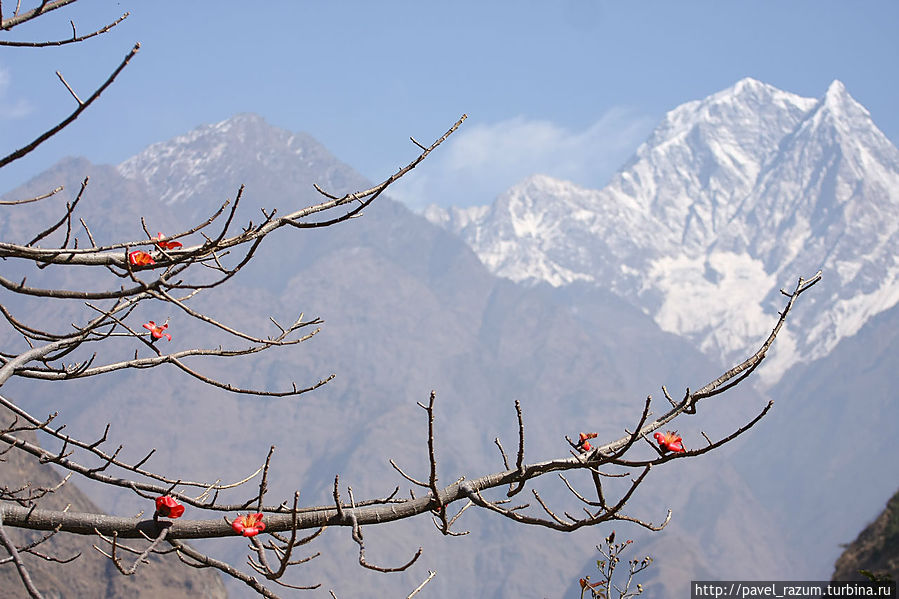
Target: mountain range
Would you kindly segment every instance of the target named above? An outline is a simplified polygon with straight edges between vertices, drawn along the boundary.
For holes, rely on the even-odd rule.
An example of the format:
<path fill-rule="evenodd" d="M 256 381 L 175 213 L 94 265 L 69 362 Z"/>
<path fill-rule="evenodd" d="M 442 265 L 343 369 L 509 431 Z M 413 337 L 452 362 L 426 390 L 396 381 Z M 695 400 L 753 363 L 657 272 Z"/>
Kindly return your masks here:
<path fill-rule="evenodd" d="M 899 303 L 899 151 L 877 128 L 868 111 L 851 97 L 842 83 L 834 80 L 820 99 L 800 97 L 752 79 L 743 79 L 728 89 L 672 109 L 630 160 L 601 191 L 584 188 L 537 174 L 506 192 L 490 205 L 462 209 L 431 207 L 424 213 L 432 221 L 461 236 L 492 272 L 515 281 L 563 286 L 579 280 L 609 289 L 653 317 L 662 329 L 688 338 L 710 356 L 728 361 L 763 337 L 780 304 L 780 290 L 821 269 L 827 272 L 814 300 L 815 309 L 789 322 L 771 361 L 760 370 L 767 385 L 775 383 L 791 365 L 824 357 L 843 339 L 853 335 L 874 315 Z"/>
<path fill-rule="evenodd" d="M 618 533 L 636 538 L 636 551 L 656 557 L 645 583 L 648 597 L 681 596 L 692 579 L 827 579 L 840 548 L 879 512 L 899 476 L 891 445 L 898 414 L 893 392 L 899 311 L 887 300 L 895 290 L 895 195 L 896 152 L 872 126 L 870 116 L 835 82 L 820 101 L 799 98 L 751 79 L 718 94 L 673 110 L 606 189 L 593 191 L 537 175 L 508 191 L 489 208 L 427 211 L 428 220 L 383 197 L 356 219 L 329 229 L 275 235 L 260 247 L 255 264 L 197 304 L 241 327 L 264 331 L 269 317 L 321 316 L 326 322 L 321 333 L 297 347 L 236 362 L 195 364 L 205 372 L 247 386 L 274 388 L 339 375 L 316 392 L 291 401 L 249 399 L 219 392 L 162 369 L 63 383 L 10 383 L 3 391 L 39 413 L 58 410 L 73 432 L 99 436 L 108 421 L 114 438 L 127 438 L 126 457 L 157 447 L 151 466 L 194 479 L 252 472 L 272 444 L 277 446 L 271 492 L 286 497 L 299 487 L 304 505 L 328 503 L 335 473 L 361 496 L 386 495 L 402 481 L 386 462 L 391 457 L 414 474 L 426 467 L 425 416 L 415 404 L 437 389 L 439 467 L 442 482 L 502 469 L 493 440 L 499 435 L 508 449 L 517 437 L 513 400 L 523 403 L 529 460 L 565 454 L 564 436 L 592 429 L 609 438 L 634 423 L 646 395 L 701 385 L 719 375 L 727 357 L 750 355 L 776 319 L 777 289 L 823 267 L 826 279 L 801 300 L 770 361 L 765 388 L 742 386 L 703 407 L 678 430 L 688 440 L 725 435 L 775 398 L 775 409 L 744 438 L 708 456 L 659 468 L 631 501 L 629 513 L 656 522 L 672 507 L 674 520 L 664 532 L 650 535 L 621 523 Z M 309 136 L 278 130 L 254 115 L 240 115 L 152 146 L 114 168 L 70 158 L 3 198 L 29 197 L 63 183 L 69 191 L 92 176 L 81 212 L 99 242 L 142 237 L 139 217 L 146 216 L 150 230 L 176 231 L 205 218 L 246 183 L 240 218 L 258 220 L 260 208 L 288 210 L 316 201 L 313 181 L 339 195 L 368 183 Z M 439 574 L 425 589 L 432 596 L 577 596 L 576 579 L 595 570 L 595 546 L 610 529 L 563 535 L 513 526 L 470 509 L 460 523 L 470 536 L 442 539 L 427 521 L 408 521 L 366 532 L 367 558 L 389 565 L 405 561 L 419 545 L 426 553 L 410 573 L 372 576 L 358 568 L 348 531 L 328 530 L 318 547 L 325 553 L 289 581 L 300 585 L 321 582 L 340 596 L 394 596 L 409 592 L 434 568 Z M 26 218 L 23 211 L 0 212 L 1 237 L 26 240 L 37 222 L 49 222 L 60 206 L 45 202 Z M 12 307 L 64 328 L 84 315 L 82 306 L 38 305 L 16 298 Z M 118 514 L 145 508 L 137 498 L 87 484 L 83 489 L 96 503 Z M 199 326 L 172 315 L 173 348 L 203 344 L 211 337 Z M 86 281 L 69 269 L 47 268 L 33 280 L 70 286 Z M 789 194 L 786 162 L 809 166 L 816 155 L 824 162 L 794 179 L 794 190 L 822 190 L 820 194 Z M 244 561 L 242 544 L 217 545 L 235 564 Z M 562 502 L 565 494 L 548 481 L 537 486 L 546 497 Z M 863 164 L 874 174 L 850 177 Z"/>

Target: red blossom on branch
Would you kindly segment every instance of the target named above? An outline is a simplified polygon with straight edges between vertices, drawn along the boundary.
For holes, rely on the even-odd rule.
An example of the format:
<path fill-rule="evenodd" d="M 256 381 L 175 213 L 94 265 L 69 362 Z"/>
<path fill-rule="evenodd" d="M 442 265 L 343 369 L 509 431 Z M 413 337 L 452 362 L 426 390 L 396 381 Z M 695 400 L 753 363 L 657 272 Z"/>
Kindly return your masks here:
<path fill-rule="evenodd" d="M 157 497 L 155 501 L 156 507 L 156 515 L 158 516 L 176 519 L 183 515 L 185 508 L 174 498 L 168 495 Z"/>
<path fill-rule="evenodd" d="M 654 433 L 654 437 L 663 451 L 670 451 L 676 453 L 686 453 L 682 443 L 682 438 L 678 436 L 676 431 L 668 431 L 663 434 L 659 432 Z"/>
<path fill-rule="evenodd" d="M 129 252 L 128 259 L 131 265 L 138 266 L 155 265 L 155 260 L 147 252 L 140 250 Z"/>
<path fill-rule="evenodd" d="M 157 325 L 154 321 L 149 321 L 142 326 L 149 330 L 154 341 L 163 337 L 164 337 L 170 342 L 172 338 L 171 334 L 164 332 L 169 326 L 167 321 L 161 325 Z"/>
<path fill-rule="evenodd" d="M 579 579 L 579 584 L 582 589 L 594 589 L 601 586 L 605 584 L 605 581 L 601 581 L 594 583 L 590 583 L 589 577 Z"/>
<path fill-rule="evenodd" d="M 252 537 L 265 530 L 265 523 L 262 522 L 263 514 L 259 513 L 249 514 L 243 516 L 239 516 L 232 521 L 231 525 L 233 530 L 237 533 L 247 537 Z"/>
<path fill-rule="evenodd" d="M 158 232 L 156 245 L 161 249 L 166 250 L 171 250 L 183 247 L 183 244 L 177 241 L 161 241 L 164 237 L 163 232 Z"/>
<path fill-rule="evenodd" d="M 597 437 L 597 433 L 579 433 L 579 441 L 577 446 L 581 451 L 586 452 L 592 450 L 592 446 L 588 440 L 592 439 Z"/>

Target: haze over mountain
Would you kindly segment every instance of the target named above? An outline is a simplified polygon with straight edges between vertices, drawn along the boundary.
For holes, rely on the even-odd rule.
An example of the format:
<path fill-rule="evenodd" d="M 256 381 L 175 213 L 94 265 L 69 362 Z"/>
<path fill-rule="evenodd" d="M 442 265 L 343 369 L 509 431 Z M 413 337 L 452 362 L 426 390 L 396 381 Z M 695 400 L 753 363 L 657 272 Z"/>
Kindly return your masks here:
<path fill-rule="evenodd" d="M 384 495 L 403 482 L 386 463 L 392 457 L 416 474 L 426 466 L 424 415 L 415 403 L 438 391 L 438 441 L 441 483 L 502 469 L 493 440 L 498 435 L 509 449 L 517 435 L 512 401 L 519 399 L 524 407 L 528 460 L 566 454 L 563 436 L 593 429 L 609 437 L 634 424 L 646 395 L 700 385 L 719 375 L 723 364 L 698 352 L 699 332 L 685 339 L 658 327 L 664 305 L 689 322 L 713 323 L 722 316 L 677 286 L 690 286 L 696 265 L 704 290 L 737 289 L 755 320 L 724 335 L 734 353 L 750 354 L 775 317 L 763 313 L 769 278 L 763 258 L 740 252 L 768 243 L 747 226 L 726 245 L 722 230 L 731 231 L 729 184 L 752 193 L 755 179 L 778 168 L 760 156 L 787 148 L 784 140 L 822 106 L 746 79 L 730 91 L 755 106 L 722 97 L 675 110 L 652 139 L 676 156 L 678 141 L 699 136 L 682 171 L 651 152 L 649 142 L 612 185 L 624 186 L 624 172 L 643 173 L 641 181 L 675 177 L 671 185 L 703 200 L 695 207 L 669 192 L 594 192 L 537 176 L 506 194 L 491 208 L 447 216 L 463 236 L 476 232 L 512 264 L 533 266 L 550 284 L 519 285 L 493 274 L 460 239 L 383 197 L 360 218 L 329 229 L 278 234 L 261 246 L 254 266 L 197 304 L 243 328 L 266 331 L 269 316 L 293 318 L 300 312 L 327 320 L 322 332 L 298 347 L 239 362 L 196 363 L 203 372 L 247 386 L 283 388 L 293 380 L 307 384 L 336 371 L 336 380 L 297 401 L 256 400 L 226 395 L 162 369 L 60 384 L 11 384 L 8 392 L 38 413 L 59 409 L 72 430 L 90 436 L 112 421 L 112 437 L 127 439 L 126 452 L 141 457 L 150 446 L 159 448 L 150 466 L 198 479 L 232 473 L 235 480 L 256 467 L 272 443 L 277 446 L 272 494 L 287 497 L 299 486 L 304 505 L 328 503 L 334 473 L 352 485 L 358 497 Z M 656 556 L 646 597 L 680 596 L 695 578 L 786 579 L 829 575 L 843 532 L 823 530 L 811 544 L 789 514 L 803 510 L 864 525 L 877 484 L 864 492 L 837 484 L 828 493 L 784 498 L 784 489 L 820 486 L 817 470 L 808 473 L 789 457 L 820 421 L 793 419 L 779 404 L 744 440 L 701 459 L 677 462 L 653 472 L 627 513 L 657 522 L 673 507 L 673 522 L 664 532 L 639 538 L 637 552 Z M 24 197 L 64 183 L 70 191 L 88 174 L 92 177 L 82 214 L 101 243 L 125 236 L 141 238 L 139 215 L 148 215 L 150 230 L 176 231 L 205 218 L 245 183 L 241 218 L 259 220 L 259 208 L 287 210 L 316 201 L 312 181 L 337 194 L 361 188 L 367 183 L 308 136 L 276 130 L 254 115 L 241 115 L 153 146 L 115 168 L 68 160 L 5 197 Z M 421 544 L 426 554 L 409 574 L 372 576 L 354 566 L 357 556 L 347 530 L 329 530 L 317 548 L 326 552 L 291 580 L 299 584 L 322 582 L 341 596 L 399 596 L 417 586 L 430 567 L 440 573 L 425 589 L 434 596 L 557 596 L 596 566 L 593 547 L 612 527 L 566 535 L 516 527 L 470 509 L 461 522 L 469 537 L 441 539 L 424 519 L 369 530 L 367 558 L 389 566 L 404 561 Z M 700 428 L 714 438 L 729 432 L 759 411 L 766 400 L 747 386 L 714 400 L 678 426 L 685 439 L 701 444 Z M 840 481 L 847 471 L 864 475 L 868 448 L 881 448 L 884 436 L 843 421 L 840 442 L 858 449 L 852 454 L 817 449 L 808 459 Z M 803 373 L 784 398 L 831 423 L 846 400 L 803 385 Z M 757 123 L 755 133 L 732 124 L 732 140 L 714 152 L 707 148 L 715 128 L 687 127 L 703 114 L 718 115 L 722 131 L 731 120 L 752 121 L 753 106 L 778 126 L 776 134 Z M 791 327 L 798 349 L 827 304 L 830 290 L 822 285 L 802 298 Z M 85 491 L 107 510 L 129 514 L 145 506 L 134 498 L 86 485 Z M 171 316 L 172 348 L 209 343 L 205 330 Z M 26 238 L 37 225 L 14 212 L 2 212 L 0 226 L 4 239 Z M 33 312 L 64 327 L 78 318 L 79 306 L 51 306 Z M 40 276 L 77 286 L 79 279 L 64 269 L 47 268 Z M 658 274 L 666 260 L 686 260 L 681 276 Z M 872 378 L 871 401 L 882 399 L 884 370 Z M 243 562 L 243 544 L 227 544 L 232 561 Z M 549 482 L 537 486 L 546 497 L 562 501 Z M 660 210 L 686 219 L 663 227 Z M 719 302 L 725 315 L 736 312 L 737 299 Z M 803 275 L 818 268 L 792 256 Z M 687 169 L 703 163 L 715 166 L 702 176 Z M 615 525 L 621 535 L 640 535 L 637 529 Z M 715 192 L 702 192 L 701 180 L 714 182 Z M 590 253 L 597 246 L 608 254 L 604 261 Z M 504 224 L 495 231 L 483 225 L 491 219 Z M 710 231 L 723 237 L 714 243 L 703 236 Z M 886 464 L 883 477 L 895 476 Z"/>
<path fill-rule="evenodd" d="M 425 216 L 465 239 L 492 272 L 516 281 L 564 286 L 579 280 L 609 289 L 652 316 L 662 329 L 688 337 L 710 356 L 730 360 L 763 336 L 780 305 L 779 289 L 794 285 L 798 276 L 810 276 L 820 268 L 827 273 L 814 299 L 816 309 L 789 322 L 770 363 L 761 369 L 768 385 L 775 383 L 790 365 L 826 356 L 840 340 L 856 333 L 869 318 L 899 302 L 899 152 L 877 128 L 867 110 L 851 97 L 841 82 L 835 80 L 819 100 L 797 96 L 750 78 L 705 99 L 690 102 L 671 110 L 633 157 L 601 191 L 537 175 L 512 188 L 489 206 L 461 209 L 429 208 Z"/>
<path fill-rule="evenodd" d="M 899 369 L 899 305 L 870 318 L 858 333 L 844 339 L 824 358 L 793 367 L 767 394 L 777 403 L 769 419 L 760 426 L 752 451 L 735 455 L 733 465 L 747 481 L 753 481 L 754 496 L 766 506 L 775 506 L 781 526 L 781 541 L 804 555 L 815 556 L 818 563 L 829 567 L 811 572 L 818 581 L 829 578 L 843 545 L 852 541 L 865 526 L 879 514 L 888 498 L 896 491 L 899 474 L 895 439 L 899 429 L 899 402 L 895 391 Z M 805 311 L 815 311 L 810 302 Z"/>

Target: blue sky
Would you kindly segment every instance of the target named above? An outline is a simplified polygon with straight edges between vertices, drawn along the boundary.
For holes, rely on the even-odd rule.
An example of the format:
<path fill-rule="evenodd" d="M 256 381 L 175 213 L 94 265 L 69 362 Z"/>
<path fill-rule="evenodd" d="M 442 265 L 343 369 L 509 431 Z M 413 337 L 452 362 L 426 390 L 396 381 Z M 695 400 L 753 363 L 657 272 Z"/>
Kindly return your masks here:
<path fill-rule="evenodd" d="M 113 88 L 88 113 L 38 152 L 0 172 L 0 190 L 10 189 L 67 155 L 82 155 L 97 163 L 118 163 L 152 143 L 240 112 L 256 112 L 277 127 L 311 133 L 339 158 L 373 180 L 382 178 L 416 155 L 408 135 L 425 142 L 439 135 L 464 112 L 471 116 L 458 134 L 410 176 L 394 194 L 418 209 L 429 202 L 460 205 L 483 204 L 527 175 L 538 171 L 597 188 L 625 161 L 667 110 L 727 87 L 748 75 L 797 94 L 819 98 L 833 79 L 841 79 L 895 144 L 899 138 L 899 35 L 899 2 L 888 0 L 613 2 L 594 0 L 451 2 L 378 1 L 275 1 L 264 3 L 95 0 L 60 10 L 41 23 L 0 34 L 0 39 L 56 39 L 70 34 L 69 18 L 84 32 L 131 10 L 131 16 L 111 33 L 77 46 L 35 50 L 0 48 L 0 141 L 3 155 L 25 143 L 75 108 L 55 75 L 58 69 L 82 96 L 103 80 L 137 40 L 143 48 Z"/>

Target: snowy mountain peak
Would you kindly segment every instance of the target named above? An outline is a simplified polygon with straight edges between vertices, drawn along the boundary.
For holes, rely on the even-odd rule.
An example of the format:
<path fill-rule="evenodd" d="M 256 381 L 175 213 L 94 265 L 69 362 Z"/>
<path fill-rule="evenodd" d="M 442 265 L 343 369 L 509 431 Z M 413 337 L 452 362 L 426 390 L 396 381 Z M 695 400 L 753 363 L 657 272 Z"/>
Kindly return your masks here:
<path fill-rule="evenodd" d="M 276 177 L 288 197 L 307 191 L 315 183 L 340 191 L 357 184 L 361 178 L 336 160 L 323 146 L 307 134 L 289 132 L 270 125 L 259 115 L 244 113 L 217 123 L 201 126 L 183 135 L 150 146 L 140 153 L 121 163 L 117 168 L 123 176 L 144 181 L 160 201 L 169 204 L 194 204 L 200 201 L 207 206 L 213 206 L 234 195 L 240 185 L 245 184 L 248 191 L 268 188 L 267 179 Z"/>
<path fill-rule="evenodd" d="M 713 129 L 722 127 L 734 133 L 756 135 L 767 132 L 766 121 L 773 119 L 777 124 L 785 120 L 792 124 L 816 105 L 816 100 L 785 92 L 774 87 L 751 78 L 745 78 L 730 87 L 701 100 L 690 101 L 667 113 L 662 122 L 648 142 L 647 146 L 656 146 L 665 141 L 684 136 L 699 126 L 704 134 Z M 791 128 L 790 123 L 785 126 Z"/>
<path fill-rule="evenodd" d="M 756 80 L 747 78 L 726 89 L 701 100 L 691 101 L 667 113 L 661 123 L 608 187 L 617 197 L 629 196 L 642 205 L 647 217 L 662 234 L 666 246 L 684 246 L 700 253 L 710 237 L 716 235 L 731 222 L 740 204 L 755 184 L 767 160 L 777 149 L 780 143 L 817 105 L 817 100 L 785 92 Z"/>
<path fill-rule="evenodd" d="M 667 113 L 649 138 L 603 190 L 591 190 L 542 176 L 534 176 L 511 188 L 487 208 L 431 211 L 428 218 L 463 237 L 493 272 L 517 281 L 544 282 L 559 286 L 585 280 L 614 291 L 653 316 L 662 329 L 690 337 L 707 353 L 729 359 L 763 339 L 780 302 L 779 289 L 823 267 L 827 276 L 816 291 L 813 309 L 800 314 L 782 335 L 776 368 L 768 367 L 767 380 L 773 383 L 790 364 L 826 355 L 841 338 L 854 334 L 872 315 L 899 303 L 899 152 L 875 126 L 868 111 L 850 96 L 842 82 L 834 81 L 820 99 L 804 98 L 748 77 L 704 99 L 688 102 Z"/>
<path fill-rule="evenodd" d="M 226 171 L 246 161 L 248 153 L 255 163 L 265 143 L 273 145 L 267 152 L 281 151 L 287 140 L 278 140 L 277 130 L 268 126 L 259 116 L 242 114 L 217 123 L 198 127 L 187 133 L 164 142 L 153 144 L 137 155 L 118 165 L 119 172 L 126 177 L 143 179 L 164 203 L 170 204 L 184 201 L 198 190 L 215 184 L 214 178 L 208 177 L 209 173 Z"/>
<path fill-rule="evenodd" d="M 824 95 L 824 103 L 831 105 L 838 105 L 848 100 L 856 104 L 853 98 L 849 94 L 844 84 L 840 80 L 834 79 L 828 87 Z"/>
<path fill-rule="evenodd" d="M 776 93 L 781 91 L 776 88 L 752 77 L 746 77 L 736 82 L 732 87 L 718 93 L 726 93 L 730 92 L 734 95 L 748 94 L 756 94 L 760 92 L 767 93 Z"/>
<path fill-rule="evenodd" d="M 850 95 L 843 83 L 835 79 L 830 85 L 824 95 L 816 105 L 815 112 L 820 113 L 815 122 L 819 122 L 825 115 L 832 123 L 849 125 L 856 121 L 866 122 L 871 120 L 870 112 Z"/>

